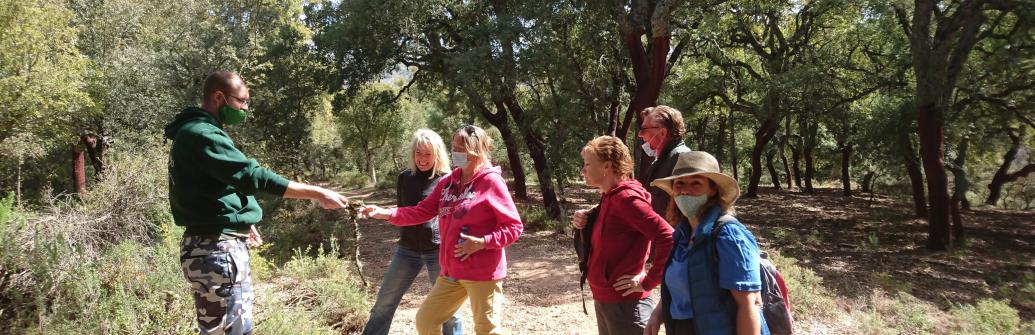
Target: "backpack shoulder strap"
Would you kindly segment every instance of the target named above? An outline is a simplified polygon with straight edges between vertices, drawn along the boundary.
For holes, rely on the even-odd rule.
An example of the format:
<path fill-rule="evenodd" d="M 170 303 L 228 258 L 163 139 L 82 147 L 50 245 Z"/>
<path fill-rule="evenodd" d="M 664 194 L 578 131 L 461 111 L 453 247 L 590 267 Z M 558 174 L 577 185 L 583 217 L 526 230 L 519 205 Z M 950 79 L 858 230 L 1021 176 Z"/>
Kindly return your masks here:
<path fill-rule="evenodd" d="M 717 234 L 722 227 L 729 223 L 737 221 L 734 217 L 728 214 L 724 214 L 719 217 L 711 230 L 709 237 L 711 240 L 712 258 L 715 263 L 718 263 L 719 259 L 719 256 L 717 248 Z"/>

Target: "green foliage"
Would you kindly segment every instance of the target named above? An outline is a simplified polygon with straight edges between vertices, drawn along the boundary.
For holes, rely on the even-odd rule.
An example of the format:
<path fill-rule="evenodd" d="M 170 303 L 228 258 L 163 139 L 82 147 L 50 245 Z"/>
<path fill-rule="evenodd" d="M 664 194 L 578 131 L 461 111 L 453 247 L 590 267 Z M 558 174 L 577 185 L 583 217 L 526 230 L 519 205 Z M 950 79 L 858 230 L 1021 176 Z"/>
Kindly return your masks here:
<path fill-rule="evenodd" d="M 171 220 L 164 194 L 164 156 L 154 148 L 143 147 L 134 155 L 114 155 L 109 170 L 91 192 L 78 199 L 70 198 L 56 199 L 45 212 L 30 216 L 10 210 L 9 200 L 2 206 L 5 218 L 0 224 L 0 271 L 16 274 L 0 293 L 0 300 L 11 301 L 13 318 L 4 318 L 3 326 L 47 333 L 139 333 L 182 332 L 190 329 L 191 301 L 184 291 L 178 260 L 178 239 L 183 230 L 170 228 Z"/>
<path fill-rule="evenodd" d="M 342 171 L 331 177 L 330 181 L 337 185 L 341 185 L 347 188 L 360 188 L 370 186 L 370 177 L 369 175 L 359 171 Z"/>
<path fill-rule="evenodd" d="M 896 279 L 886 272 L 874 272 L 870 274 L 870 279 L 873 284 L 887 292 L 909 293 L 913 288 L 912 283 L 901 281 Z"/>
<path fill-rule="evenodd" d="M 71 121 L 80 113 L 93 111 L 93 104 L 80 89 L 88 69 L 88 62 L 75 47 L 77 30 L 69 25 L 73 14 L 63 6 L 61 1 L 33 1 L 5 0 L 0 2 L 0 51 L 0 92 L 5 92 L 0 97 L 0 144 L 12 136 L 24 132 L 49 136 L 69 136 L 72 126 Z"/>
<path fill-rule="evenodd" d="M 376 185 L 379 179 L 377 175 L 378 161 L 391 158 L 398 164 L 400 160 L 409 159 L 405 156 L 398 157 L 398 152 L 409 152 L 408 143 L 408 132 L 414 130 L 419 114 L 413 112 L 411 102 L 397 100 L 397 89 L 387 84 L 372 84 L 359 90 L 355 98 L 341 93 L 334 100 L 335 112 L 339 119 L 338 127 L 346 148 L 357 153 L 357 157 L 363 161 L 363 170 L 369 174 Z M 383 151 L 389 151 L 391 155 L 385 155 Z M 385 176 L 384 179 L 389 179 L 395 176 Z"/>
<path fill-rule="evenodd" d="M 342 333 L 328 325 L 324 325 L 312 319 L 310 313 L 304 310 L 300 309 L 284 307 L 277 304 L 270 306 L 270 310 L 261 312 L 269 315 L 261 320 L 261 334 L 282 335 L 305 334 L 322 335 L 337 335 Z"/>
<path fill-rule="evenodd" d="M 1010 306 L 1007 300 L 1001 300 L 985 299 L 980 301 L 975 305 L 962 305 L 955 307 L 951 311 L 952 315 L 958 319 L 960 327 L 957 332 L 963 334 L 986 335 L 1017 334 L 1028 334 L 1030 330 L 1022 324 L 1017 311 Z"/>
<path fill-rule="evenodd" d="M 558 232 L 563 232 L 567 226 L 567 223 L 560 220 L 550 218 L 544 207 L 539 204 L 519 204 L 518 209 L 521 218 L 526 230 L 534 231 L 535 230 L 546 230 Z"/>
<path fill-rule="evenodd" d="M 937 310 L 905 292 L 901 292 L 894 296 L 888 297 L 881 291 L 876 291 L 867 298 L 867 308 L 854 314 L 855 318 L 859 325 L 859 329 L 862 334 L 931 334 L 935 327 L 935 316 Z"/>
<path fill-rule="evenodd" d="M 339 241 L 351 241 L 353 227 L 349 225 L 339 212 L 325 210 L 315 203 L 304 201 L 282 201 L 273 206 L 269 206 L 269 217 L 267 221 L 257 227 L 264 239 L 268 245 L 263 247 L 263 254 L 276 264 L 281 264 L 293 258 L 297 249 L 303 249 L 309 251 L 315 251 L 330 238 Z"/>
<path fill-rule="evenodd" d="M 349 263 L 338 257 L 341 253 L 336 240 L 332 238 L 329 243 L 329 249 L 325 251 L 322 243 L 315 251 L 315 256 L 306 256 L 314 253 L 311 249 L 296 249 L 291 260 L 284 264 L 280 272 L 286 284 L 281 287 L 292 298 L 287 302 L 295 307 L 306 310 L 311 318 L 322 321 L 325 325 L 332 325 L 345 333 L 359 331 L 367 317 L 366 293 L 347 269 Z"/>
<path fill-rule="evenodd" d="M 1009 283 L 990 282 L 988 283 L 1000 287 L 996 293 L 996 297 L 1003 299 L 1008 299 L 1012 304 L 1030 309 L 1035 309 L 1035 272 L 1028 271 L 1019 274 L 1016 283 Z M 1002 281 L 1001 278 L 996 281 Z"/>
<path fill-rule="evenodd" d="M 784 256 L 770 250 L 769 256 L 775 266 L 779 269 L 785 280 L 792 300 L 792 307 L 795 318 L 800 320 L 819 319 L 825 319 L 831 317 L 835 312 L 836 302 L 831 293 L 823 285 L 823 279 L 810 269 L 799 265 L 796 259 Z"/>

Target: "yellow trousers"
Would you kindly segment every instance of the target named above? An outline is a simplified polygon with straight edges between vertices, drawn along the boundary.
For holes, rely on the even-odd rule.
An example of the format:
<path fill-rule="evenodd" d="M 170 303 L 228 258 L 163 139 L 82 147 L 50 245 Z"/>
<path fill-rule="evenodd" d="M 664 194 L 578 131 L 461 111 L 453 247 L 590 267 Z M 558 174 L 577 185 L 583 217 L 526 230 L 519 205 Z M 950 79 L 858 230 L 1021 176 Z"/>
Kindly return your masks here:
<path fill-rule="evenodd" d="M 504 299 L 502 289 L 502 280 L 492 281 L 481 281 L 451 280 L 441 276 L 436 279 L 435 284 L 417 312 L 416 319 L 417 333 L 421 335 L 429 334 L 434 335 L 442 335 L 441 325 L 455 313 L 463 303 L 465 298 L 470 298 L 476 334 L 481 335 L 498 335 L 503 334 L 501 327 L 502 319 L 502 305 Z"/>

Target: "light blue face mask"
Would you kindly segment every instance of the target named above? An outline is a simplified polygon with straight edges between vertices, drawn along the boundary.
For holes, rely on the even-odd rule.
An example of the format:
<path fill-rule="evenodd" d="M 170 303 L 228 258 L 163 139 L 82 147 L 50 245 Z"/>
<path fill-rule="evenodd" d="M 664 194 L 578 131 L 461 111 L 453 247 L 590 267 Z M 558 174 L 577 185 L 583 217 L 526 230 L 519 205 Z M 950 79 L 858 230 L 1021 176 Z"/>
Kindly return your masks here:
<path fill-rule="evenodd" d="M 707 195 L 692 196 L 688 195 L 679 195 L 674 197 L 674 201 L 681 212 L 688 218 L 696 215 L 698 210 L 709 200 Z"/>
<path fill-rule="evenodd" d="M 452 166 L 459 168 L 465 168 L 468 163 L 468 154 L 464 152 L 452 152 L 451 155 Z"/>

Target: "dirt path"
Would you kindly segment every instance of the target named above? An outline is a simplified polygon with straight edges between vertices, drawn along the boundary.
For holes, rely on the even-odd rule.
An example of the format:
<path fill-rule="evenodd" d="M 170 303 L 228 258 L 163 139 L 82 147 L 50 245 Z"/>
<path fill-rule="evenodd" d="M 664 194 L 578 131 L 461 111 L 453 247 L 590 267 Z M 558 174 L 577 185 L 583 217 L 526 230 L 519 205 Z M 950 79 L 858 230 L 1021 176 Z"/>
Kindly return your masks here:
<path fill-rule="evenodd" d="M 525 233 L 516 243 L 508 248 L 508 276 L 503 285 L 506 299 L 503 326 L 510 334 L 596 334 L 596 325 L 592 310 L 592 302 L 587 288 L 587 305 L 590 310 L 589 316 L 583 313 L 578 282 L 578 272 L 575 255 L 570 246 L 568 238 L 548 232 Z M 371 297 L 375 295 L 395 247 L 398 235 L 397 228 L 383 222 L 374 220 L 362 220 L 360 230 L 363 237 L 360 246 L 366 277 L 372 282 Z M 390 334 L 413 334 L 415 313 L 431 287 L 425 271 L 417 279 L 395 314 Z M 369 195 L 364 199 L 365 203 L 393 206 L 394 197 L 383 191 L 365 194 L 358 190 L 353 196 Z M 473 333 L 473 325 L 468 302 L 460 309 L 466 333 Z"/>

